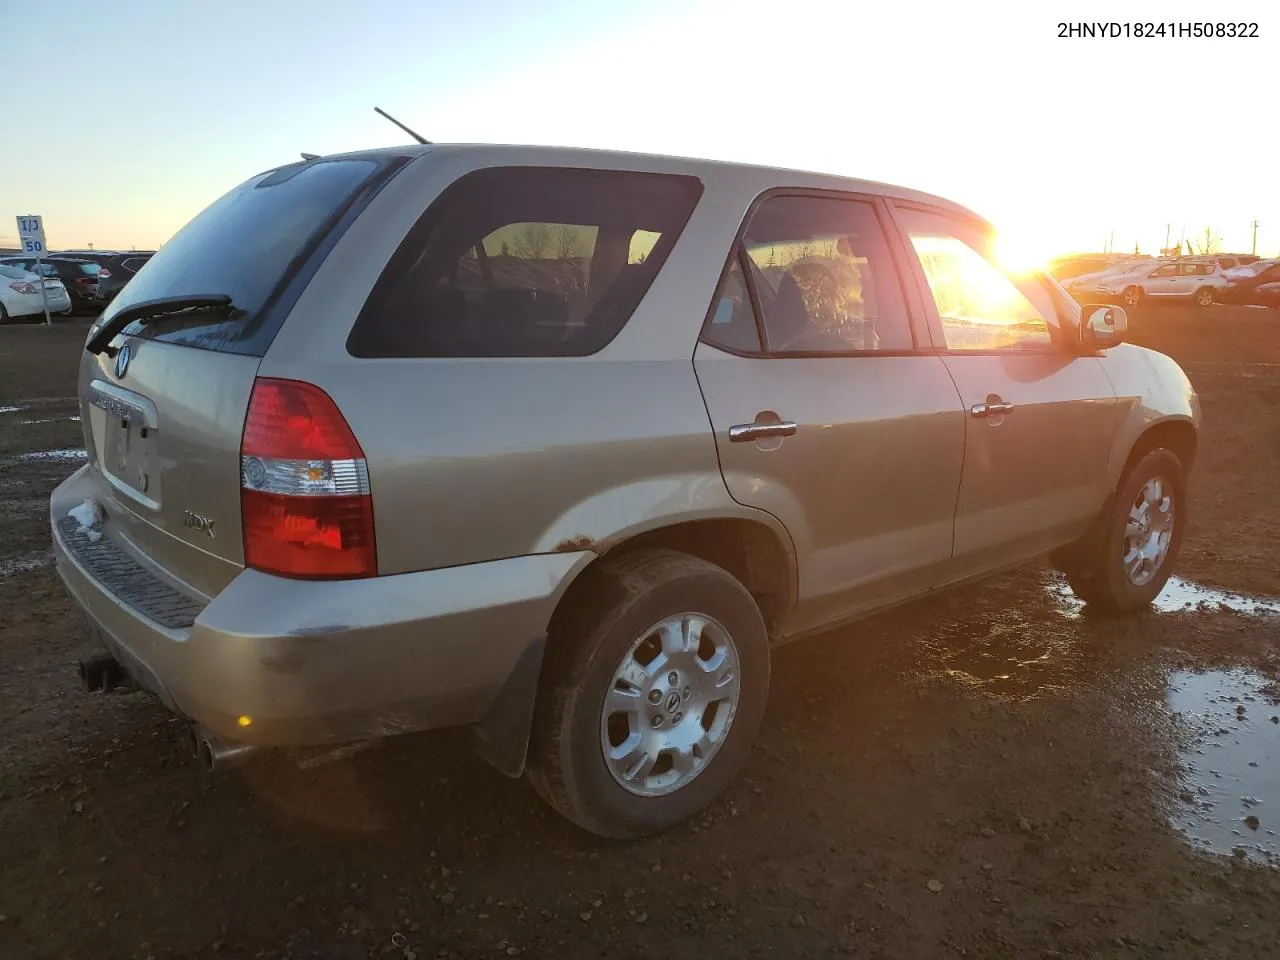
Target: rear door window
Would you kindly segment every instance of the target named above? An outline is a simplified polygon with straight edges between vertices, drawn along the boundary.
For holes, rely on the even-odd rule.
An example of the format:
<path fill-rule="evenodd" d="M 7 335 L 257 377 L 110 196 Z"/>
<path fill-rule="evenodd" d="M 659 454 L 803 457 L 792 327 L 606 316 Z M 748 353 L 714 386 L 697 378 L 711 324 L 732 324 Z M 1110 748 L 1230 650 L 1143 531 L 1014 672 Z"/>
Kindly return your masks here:
<path fill-rule="evenodd" d="M 348 351 L 359 357 L 447 357 L 584 356 L 600 350 L 618 333 L 641 300 L 689 218 L 701 192 L 701 182 L 689 177 L 574 168 L 500 167 L 469 173 L 447 188 L 412 229 L 387 266 L 348 338 Z"/>
<path fill-rule="evenodd" d="M 743 238 L 747 261 L 763 315 L 764 329 L 770 353 L 846 353 L 913 350 L 914 345 L 905 304 L 886 240 L 871 203 L 862 200 L 807 196 L 774 196 L 761 203 L 750 220 Z"/>
<path fill-rule="evenodd" d="M 398 157 L 325 159 L 293 164 L 252 177 L 220 198 L 195 217 L 147 261 L 147 269 L 134 276 L 104 314 L 103 319 L 132 304 L 168 296 L 221 293 L 232 297 L 234 311 L 212 312 L 197 322 L 182 318 L 130 324 L 125 333 L 208 349 L 262 356 L 301 290 L 305 270 L 315 268 L 322 244 L 332 244 L 348 222 L 404 160 Z"/>

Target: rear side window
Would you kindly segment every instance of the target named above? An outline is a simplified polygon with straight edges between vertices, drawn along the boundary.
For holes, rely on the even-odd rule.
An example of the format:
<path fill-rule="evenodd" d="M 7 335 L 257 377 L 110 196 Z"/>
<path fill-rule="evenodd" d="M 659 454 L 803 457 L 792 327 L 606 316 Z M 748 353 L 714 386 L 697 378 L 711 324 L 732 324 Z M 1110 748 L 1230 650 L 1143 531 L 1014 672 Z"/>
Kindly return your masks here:
<path fill-rule="evenodd" d="M 149 258 L 136 257 L 127 259 L 123 261 L 122 266 L 131 273 L 136 273 L 147 262 Z"/>
<path fill-rule="evenodd" d="M 404 158 L 346 158 L 293 164 L 250 178 L 202 211 L 150 258 L 130 257 L 124 263 L 141 267 L 103 315 L 105 320 L 128 305 L 168 296 L 221 293 L 232 297 L 234 311 L 211 312 L 193 322 L 191 317 L 130 324 L 125 333 L 207 349 L 263 356 L 311 269 L 342 231 L 334 228 L 349 221 L 402 162 Z"/>
<path fill-rule="evenodd" d="M 651 284 L 691 214 L 702 188 L 695 178 L 628 172 L 562 168 L 502 167 L 474 171 L 451 184 L 410 231 L 376 285 L 348 338 L 348 350 L 358 357 L 433 357 L 584 356 L 600 350 L 620 331 Z"/>
<path fill-rule="evenodd" d="M 742 239 L 763 318 L 770 353 L 841 353 L 871 351 L 910 351 L 914 345 L 901 287 L 873 206 L 864 200 L 805 196 L 777 196 L 764 200 L 753 214 Z"/>

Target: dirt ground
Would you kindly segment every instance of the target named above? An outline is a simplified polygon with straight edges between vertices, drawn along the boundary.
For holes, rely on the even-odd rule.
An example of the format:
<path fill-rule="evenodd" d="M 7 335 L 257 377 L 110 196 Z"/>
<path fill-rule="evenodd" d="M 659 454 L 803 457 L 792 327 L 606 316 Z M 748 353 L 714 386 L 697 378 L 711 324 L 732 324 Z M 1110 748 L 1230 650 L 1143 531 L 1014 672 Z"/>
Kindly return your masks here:
<path fill-rule="evenodd" d="M 778 651 L 771 700 L 760 742 L 738 783 L 706 815 L 659 838 L 632 844 L 597 841 L 551 813 L 522 782 L 506 779 L 473 756 L 465 733 L 405 737 L 347 761 L 304 772 L 273 759 L 212 778 L 197 770 L 180 742 L 180 725 L 147 695 L 83 695 L 70 667 L 81 641 L 79 621 L 48 562 L 47 494 L 80 461 L 20 456 L 83 446 L 71 394 L 83 323 L 0 330 L 0 410 L 0 455 L 0 958 L 252 957 L 256 958 L 643 957 L 1096 958 L 1280 957 L 1280 871 L 1237 857 L 1195 852 L 1168 819 L 1190 794 L 1179 752 L 1194 733 L 1164 706 L 1171 671 L 1243 667 L 1280 680 L 1280 618 L 1243 615 L 1215 605 L 1118 621 L 1099 619 L 1064 601 L 1050 571 L 1035 568 L 962 589 Z M 1280 596 L 1280 314 L 1164 310 L 1135 318 L 1136 337 L 1182 360 L 1202 397 L 1205 424 L 1180 575 L 1207 585 Z M 1278 794 L 1256 806 L 1262 832 L 1280 826 Z"/>

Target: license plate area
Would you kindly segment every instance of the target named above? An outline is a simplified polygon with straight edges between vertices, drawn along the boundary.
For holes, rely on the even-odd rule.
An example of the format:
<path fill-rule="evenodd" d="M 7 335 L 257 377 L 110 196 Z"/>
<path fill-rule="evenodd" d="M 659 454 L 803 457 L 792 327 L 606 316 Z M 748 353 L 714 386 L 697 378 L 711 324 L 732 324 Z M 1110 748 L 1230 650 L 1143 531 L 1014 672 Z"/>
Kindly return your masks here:
<path fill-rule="evenodd" d="M 157 451 L 158 443 L 158 425 L 155 407 L 149 399 L 104 381 L 94 381 L 90 386 L 88 395 L 99 464 L 104 473 L 116 487 L 155 510 L 159 508 L 161 498 Z"/>

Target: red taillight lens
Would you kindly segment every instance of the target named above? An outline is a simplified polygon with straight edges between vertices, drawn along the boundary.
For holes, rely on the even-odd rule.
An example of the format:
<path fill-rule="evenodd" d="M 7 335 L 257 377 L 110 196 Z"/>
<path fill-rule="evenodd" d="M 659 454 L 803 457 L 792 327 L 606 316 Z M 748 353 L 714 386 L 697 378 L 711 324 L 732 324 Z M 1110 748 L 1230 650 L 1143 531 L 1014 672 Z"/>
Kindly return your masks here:
<path fill-rule="evenodd" d="M 253 388 L 242 443 L 242 521 L 246 565 L 263 571 L 298 578 L 356 578 L 376 575 L 376 546 L 371 494 L 364 454 L 334 401 L 319 387 L 299 381 L 259 378 Z"/>
<path fill-rule="evenodd" d="M 20 294 L 34 294 L 38 292 L 37 288 L 31 283 L 23 281 L 17 281 L 9 284 L 10 288 Z"/>
<path fill-rule="evenodd" d="M 98 274 L 99 279 L 107 279 L 111 277 L 111 272 L 106 268 L 100 268 Z"/>
<path fill-rule="evenodd" d="M 318 387 L 299 381 L 259 378 L 254 386 L 242 444 L 242 454 L 250 456 L 266 456 L 278 458 L 335 460 L 364 458 L 364 454 L 337 407 L 329 396 Z"/>

